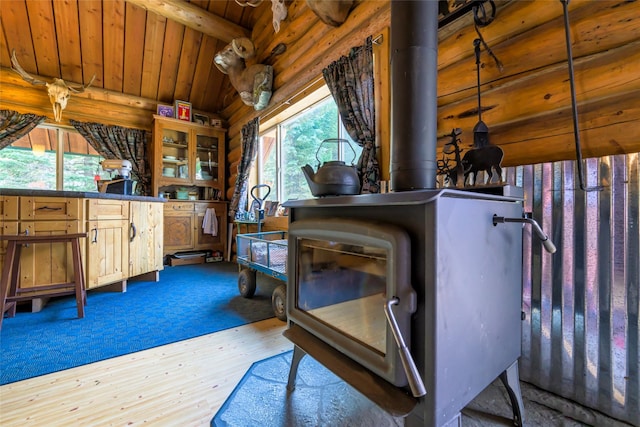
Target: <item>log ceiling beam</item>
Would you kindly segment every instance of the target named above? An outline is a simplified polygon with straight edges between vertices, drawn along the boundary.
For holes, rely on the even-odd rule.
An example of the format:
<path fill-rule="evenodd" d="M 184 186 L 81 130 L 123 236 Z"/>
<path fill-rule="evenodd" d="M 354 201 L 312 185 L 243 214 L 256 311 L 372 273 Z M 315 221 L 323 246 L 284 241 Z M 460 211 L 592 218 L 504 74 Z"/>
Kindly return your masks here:
<path fill-rule="evenodd" d="M 197 31 L 227 43 L 231 42 L 234 38 L 245 37 L 251 38 L 251 31 L 243 27 L 209 12 L 201 8 L 183 0 L 124 0 L 130 3 L 149 11 L 186 26 Z"/>

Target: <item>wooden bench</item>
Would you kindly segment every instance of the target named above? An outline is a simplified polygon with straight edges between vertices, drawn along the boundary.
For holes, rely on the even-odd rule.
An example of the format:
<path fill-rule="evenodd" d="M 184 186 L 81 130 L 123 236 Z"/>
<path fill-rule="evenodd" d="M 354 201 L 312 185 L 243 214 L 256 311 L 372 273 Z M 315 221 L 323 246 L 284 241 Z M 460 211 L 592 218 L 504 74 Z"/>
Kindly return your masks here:
<path fill-rule="evenodd" d="M 84 307 L 86 303 L 86 291 L 79 239 L 86 238 L 87 233 L 79 233 L 75 234 L 53 235 L 8 235 L 0 236 L 0 241 L 6 240 L 8 243 L 2 273 L 0 277 L 0 330 L 4 313 L 8 311 L 9 318 L 15 316 L 17 301 L 30 300 L 37 298 L 62 296 L 75 294 L 78 314 L 79 319 L 84 317 Z M 53 284 L 23 288 L 19 287 L 19 278 L 20 256 L 23 245 L 43 243 L 70 243 L 73 263 L 73 282 Z"/>

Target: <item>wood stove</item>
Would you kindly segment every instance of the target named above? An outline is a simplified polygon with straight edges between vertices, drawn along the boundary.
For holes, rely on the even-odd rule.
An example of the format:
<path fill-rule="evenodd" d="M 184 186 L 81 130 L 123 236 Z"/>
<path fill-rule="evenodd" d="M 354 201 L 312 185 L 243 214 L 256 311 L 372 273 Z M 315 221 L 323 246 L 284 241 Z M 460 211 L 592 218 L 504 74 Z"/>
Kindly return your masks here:
<path fill-rule="evenodd" d="M 462 408 L 501 374 L 514 400 L 514 418 L 520 419 L 522 411 L 517 372 L 521 341 L 521 295 L 522 227 L 516 224 L 494 225 L 494 217 L 522 218 L 522 200 L 517 188 L 504 187 L 505 196 L 450 190 L 429 190 L 290 202 L 288 307 L 289 329 L 285 333 L 296 345 L 290 386 L 295 376 L 295 364 L 307 352 L 375 402 L 395 415 L 406 416 L 406 425 L 455 426 Z M 393 326 L 384 314 L 388 304 L 397 322 L 406 353 L 394 335 Z"/>

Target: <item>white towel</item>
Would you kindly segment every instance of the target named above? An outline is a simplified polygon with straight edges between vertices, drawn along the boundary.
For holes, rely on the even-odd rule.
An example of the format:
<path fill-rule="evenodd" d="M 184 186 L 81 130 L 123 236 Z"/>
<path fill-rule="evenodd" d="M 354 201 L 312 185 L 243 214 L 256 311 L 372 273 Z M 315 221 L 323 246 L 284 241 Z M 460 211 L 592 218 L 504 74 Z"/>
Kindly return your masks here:
<path fill-rule="evenodd" d="M 213 236 L 217 236 L 218 232 L 218 224 L 216 216 L 215 208 L 207 208 L 205 212 L 202 224 L 203 232 L 205 234 L 210 234 Z"/>

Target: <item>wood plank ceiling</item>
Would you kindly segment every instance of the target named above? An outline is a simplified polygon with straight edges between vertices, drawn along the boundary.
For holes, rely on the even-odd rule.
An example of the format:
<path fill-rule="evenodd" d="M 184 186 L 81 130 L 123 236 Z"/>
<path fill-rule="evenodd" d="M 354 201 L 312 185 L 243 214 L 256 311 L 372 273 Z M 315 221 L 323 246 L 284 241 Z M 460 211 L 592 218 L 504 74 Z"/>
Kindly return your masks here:
<path fill-rule="evenodd" d="M 2 11 L 0 15 L 0 66 L 9 68 L 11 51 L 15 48 L 18 61 L 28 73 L 45 78 L 59 77 L 68 82 L 86 84 L 96 75 L 93 87 L 171 104 L 175 100 L 184 100 L 192 103 L 195 110 L 216 113 L 231 101 L 223 99 L 230 87 L 229 80 L 213 65 L 213 56 L 233 38 L 244 34 L 250 37 L 254 13 L 270 12 L 269 5 L 261 4 L 258 8 L 242 7 L 233 0 L 163 0 L 63 0 L 2 0 Z M 164 15 L 151 11 L 154 7 L 165 8 Z"/>

